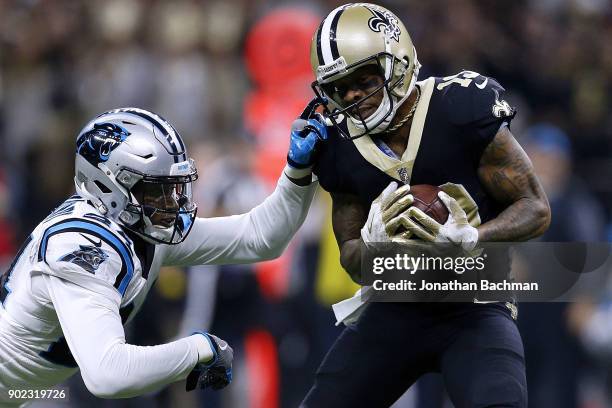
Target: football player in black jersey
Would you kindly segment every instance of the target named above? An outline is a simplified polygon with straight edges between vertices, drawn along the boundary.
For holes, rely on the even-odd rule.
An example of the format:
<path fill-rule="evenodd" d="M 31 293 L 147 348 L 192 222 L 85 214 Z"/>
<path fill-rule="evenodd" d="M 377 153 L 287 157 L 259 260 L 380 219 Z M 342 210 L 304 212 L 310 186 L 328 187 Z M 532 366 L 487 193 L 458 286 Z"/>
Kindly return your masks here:
<path fill-rule="evenodd" d="M 468 70 L 448 77 L 433 77 L 417 82 L 419 67 L 415 48 L 403 24 L 394 14 L 382 7 L 363 2 L 338 7 L 325 18 L 314 35 L 311 50 L 311 61 L 316 80 L 313 87 L 317 96 L 327 101 L 325 118 L 318 117 L 327 125 L 327 141 L 321 144 L 314 170 L 323 188 L 331 193 L 333 201 L 333 227 L 341 253 L 341 264 L 359 284 L 362 241 L 390 241 L 401 226 L 420 238 L 435 242 L 451 242 L 470 251 L 478 242 L 523 241 L 542 235 L 551 220 L 549 204 L 528 158 L 508 128 L 515 112 L 503 98 L 504 89 L 493 79 Z M 527 396 L 523 347 L 515 322 L 516 312 L 513 304 L 499 303 L 369 303 L 354 322 L 345 329 L 333 345 L 317 372 L 314 384 L 301 405 L 308 408 L 343 407 L 388 407 L 422 375 L 429 372 L 440 372 L 455 407 L 527 407 Z M 442 186 L 441 198 L 450 210 L 449 220 L 443 225 L 407 208 L 410 203 L 409 186 L 419 184 Z M 393 181 L 404 185 L 396 190 Z M 382 191 L 382 201 L 375 205 Z"/>

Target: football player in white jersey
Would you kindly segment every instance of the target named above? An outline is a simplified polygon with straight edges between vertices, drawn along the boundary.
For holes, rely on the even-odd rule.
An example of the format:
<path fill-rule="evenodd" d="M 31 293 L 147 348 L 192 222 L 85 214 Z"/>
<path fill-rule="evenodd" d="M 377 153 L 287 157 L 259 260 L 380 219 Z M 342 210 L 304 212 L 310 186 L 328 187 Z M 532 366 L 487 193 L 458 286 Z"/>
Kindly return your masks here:
<path fill-rule="evenodd" d="M 211 387 L 218 390 L 231 382 L 233 350 L 223 340 L 204 332 L 162 345 L 143 347 L 126 343 L 123 325 L 135 315 L 164 265 L 188 265 L 256 262 L 278 257 L 303 222 L 315 192 L 316 185 L 310 173 L 315 145 L 326 136 L 324 128 L 292 133 L 289 160 L 275 190 L 262 204 L 242 215 L 205 219 L 196 217 L 196 204 L 192 201 L 191 186 L 197 175 L 195 163 L 188 157 L 179 133 L 162 117 L 142 109 L 126 108 L 107 112 L 91 120 L 78 135 L 75 168 L 76 193 L 53 212 L 31 233 L 0 281 L 0 406 L 19 406 L 29 394 L 14 390 L 48 389 L 80 371 L 86 386 L 94 395 L 105 398 L 119 398 L 139 395 L 173 382 L 186 379 L 186 389 Z"/>

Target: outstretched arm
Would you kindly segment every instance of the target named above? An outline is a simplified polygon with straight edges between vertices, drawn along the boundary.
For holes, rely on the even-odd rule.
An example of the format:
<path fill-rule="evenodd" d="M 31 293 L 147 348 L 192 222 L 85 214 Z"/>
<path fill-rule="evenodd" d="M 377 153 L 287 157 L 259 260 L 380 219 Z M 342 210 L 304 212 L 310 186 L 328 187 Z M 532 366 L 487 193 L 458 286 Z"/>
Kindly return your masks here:
<path fill-rule="evenodd" d="M 190 234 L 183 243 L 166 247 L 165 265 L 184 265 L 246 263 L 268 260 L 280 256 L 303 222 L 307 214 L 318 184 L 313 182 L 306 186 L 297 185 L 283 173 L 274 192 L 261 204 L 244 214 L 225 217 L 207 218 L 197 218 Z"/>
<path fill-rule="evenodd" d="M 511 133 L 507 126 L 503 126 L 493 140 L 486 148 L 481 158 L 478 172 L 480 180 L 488 194 L 506 208 L 497 217 L 478 227 L 479 241 L 483 242 L 502 241 L 523 241 L 542 235 L 550 225 L 550 207 L 545 194 L 535 174 L 531 163 L 528 157 Z"/>
<path fill-rule="evenodd" d="M 261 204 L 245 214 L 227 217 L 211 218 L 207 219 L 201 218 L 196 219 L 190 235 L 183 243 L 166 249 L 164 265 L 181 265 L 185 266 L 207 264 L 248 263 L 269 260 L 280 256 L 305 219 L 316 190 L 316 183 L 312 182 L 312 172 L 318 146 L 327 139 L 327 131 L 323 120 L 316 113 L 316 109 L 323 102 L 318 98 L 313 98 L 306 107 L 300 116 L 292 125 L 286 166 L 273 193 Z"/>

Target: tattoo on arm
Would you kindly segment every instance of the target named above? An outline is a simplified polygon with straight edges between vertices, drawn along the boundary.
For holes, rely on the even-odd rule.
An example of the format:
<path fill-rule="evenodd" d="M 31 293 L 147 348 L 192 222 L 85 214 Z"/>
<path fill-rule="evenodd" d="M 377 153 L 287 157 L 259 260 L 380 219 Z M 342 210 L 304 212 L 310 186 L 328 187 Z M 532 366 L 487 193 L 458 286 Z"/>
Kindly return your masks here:
<path fill-rule="evenodd" d="M 536 176 L 530 160 L 507 127 L 503 127 L 485 150 L 481 159 L 478 172 L 480 180 L 488 194 L 505 208 L 496 218 L 478 227 L 480 241 L 521 241 L 530 239 L 538 236 L 545 232 L 550 222 L 550 207 L 545 194 Z"/>
<path fill-rule="evenodd" d="M 357 284 L 361 282 L 361 243 L 360 232 L 367 218 L 367 212 L 361 204 L 356 196 L 348 194 L 341 194 L 335 193 L 331 195 L 333 200 L 332 217 L 333 230 L 341 253 L 340 260 L 343 267 Z"/>

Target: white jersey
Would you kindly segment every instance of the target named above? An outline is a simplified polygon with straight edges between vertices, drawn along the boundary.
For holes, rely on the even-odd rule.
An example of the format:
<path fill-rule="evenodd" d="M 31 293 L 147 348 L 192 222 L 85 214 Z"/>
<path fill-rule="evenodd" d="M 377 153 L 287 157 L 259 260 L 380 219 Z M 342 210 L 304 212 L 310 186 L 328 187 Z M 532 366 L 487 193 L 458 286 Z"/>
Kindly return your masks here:
<path fill-rule="evenodd" d="M 71 197 L 40 223 L 23 245 L 11 266 L 0 278 L 0 405 L 17 402 L 8 398 L 8 390 L 49 388 L 71 376 L 80 368 L 85 384 L 94 394 L 104 397 L 122 397 L 138 395 L 168 383 L 185 378 L 198 361 L 198 345 L 204 337 L 197 335 L 159 346 L 141 347 L 126 344 L 122 325 L 137 313 L 163 265 L 190 265 L 257 262 L 279 256 L 304 220 L 316 189 L 316 182 L 304 188 L 294 184 L 283 174 L 274 193 L 247 214 L 215 218 L 197 218 L 187 240 L 177 245 L 151 245 L 127 235 L 119 225 L 98 213 L 92 205 L 78 196 Z"/>

